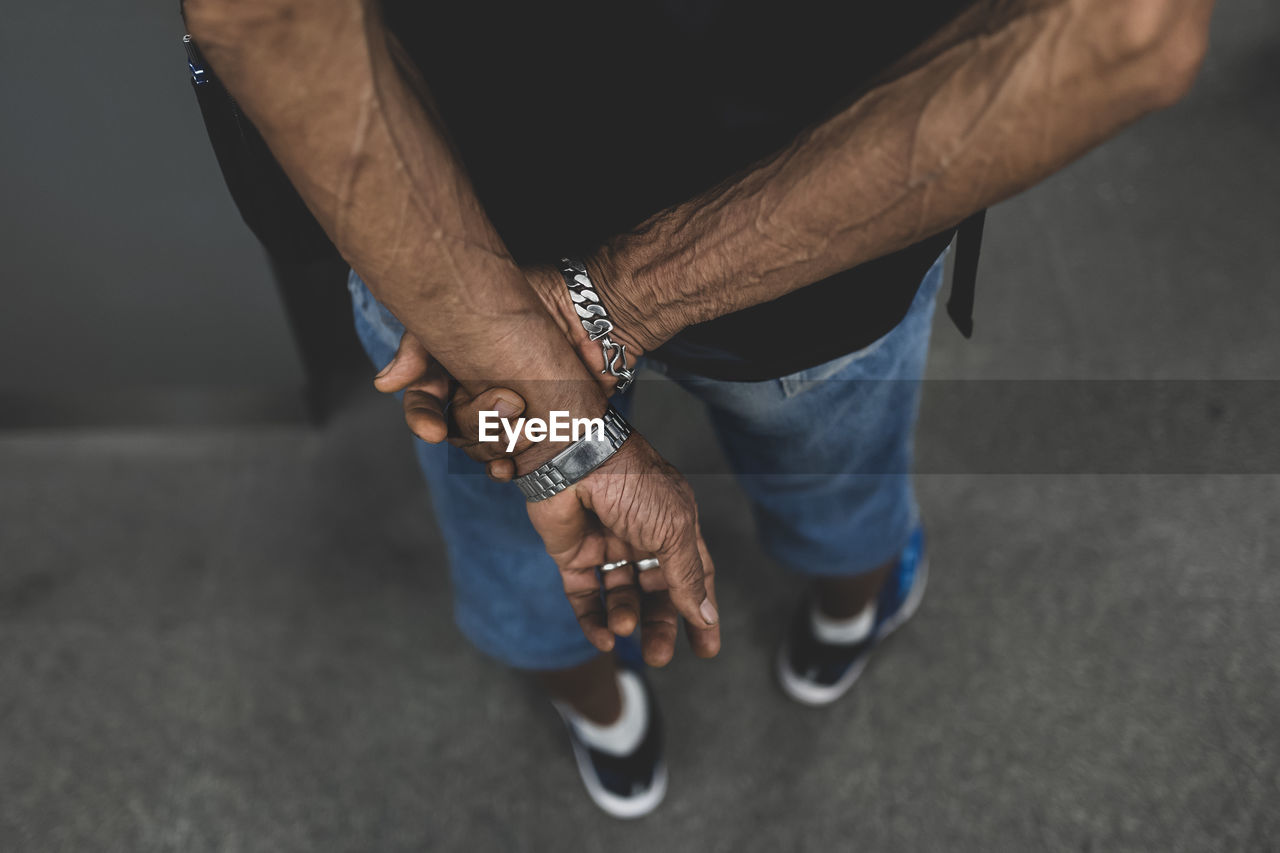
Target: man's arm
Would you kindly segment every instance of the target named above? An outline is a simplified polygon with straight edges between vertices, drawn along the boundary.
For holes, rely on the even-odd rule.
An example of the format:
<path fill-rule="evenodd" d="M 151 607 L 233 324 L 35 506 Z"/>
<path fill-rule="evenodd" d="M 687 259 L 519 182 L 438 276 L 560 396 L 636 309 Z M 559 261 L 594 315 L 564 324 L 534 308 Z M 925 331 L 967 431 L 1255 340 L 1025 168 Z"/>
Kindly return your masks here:
<path fill-rule="evenodd" d="M 631 232 L 615 238 L 587 261 L 618 324 L 615 334 L 634 354 L 653 349 L 687 326 L 776 298 L 840 271 L 904 247 L 1037 182 L 1146 112 L 1171 104 L 1187 91 L 1204 55 L 1212 0 L 980 0 L 891 68 L 847 108 L 798 137 L 782 151 L 693 200 L 661 212 Z M 554 270 L 526 271 L 545 306 L 588 365 L 599 361 L 599 347 L 587 339 Z M 398 390 L 414 380 L 430 357 L 418 341 L 403 345 L 397 367 L 379 382 L 383 391 Z M 496 479 L 510 479 L 515 469 L 497 453 L 472 445 L 468 452 L 487 460 Z M 417 431 L 438 429 L 439 418 L 409 419 Z"/>
<path fill-rule="evenodd" d="M 393 314 L 420 337 L 452 375 L 464 384 L 496 378 L 521 392 L 532 415 L 559 408 L 598 416 L 606 403 L 591 381 L 583 368 L 559 337 L 480 205 L 421 84 L 414 80 L 379 18 L 378 3 L 361 0 L 187 0 L 188 25 L 209 62 L 262 133 L 278 160 L 340 252 Z"/>
<path fill-rule="evenodd" d="M 606 407 L 605 396 L 540 303 L 482 209 L 420 82 L 415 87 L 381 20 L 377 0 L 187 0 L 188 27 L 210 63 L 258 129 L 322 227 L 372 291 L 470 393 L 480 393 L 496 380 L 523 396 L 527 413 L 545 418 L 552 409 L 598 418 Z M 613 632 L 630 633 L 640 616 L 635 592 L 620 593 L 631 606 L 604 612 L 595 565 L 628 557 L 658 556 L 663 570 L 644 575 L 646 585 L 663 579 L 678 610 L 689 622 L 691 643 L 699 655 L 715 655 L 719 644 L 711 564 L 701 538 L 691 488 L 640 435 L 634 435 L 597 470 L 551 499 L 529 505 L 530 518 L 562 573 L 567 594 L 589 638 L 605 651 L 613 646 Z M 667 624 L 644 643 L 649 662 L 660 663 L 671 656 L 674 617 L 668 606 L 656 617 Z M 531 470 L 559 449 L 550 441 L 526 447 L 514 460 L 520 473 Z"/>
<path fill-rule="evenodd" d="M 807 131 L 780 152 L 698 198 L 662 212 L 606 245 L 591 262 L 604 282 L 603 293 L 623 337 L 634 349 L 651 350 L 685 327 L 767 301 L 922 239 L 1036 183 L 1144 114 L 1172 103 L 1187 91 L 1204 55 L 1212 0 L 980 0 L 897 65 L 849 107 Z"/>

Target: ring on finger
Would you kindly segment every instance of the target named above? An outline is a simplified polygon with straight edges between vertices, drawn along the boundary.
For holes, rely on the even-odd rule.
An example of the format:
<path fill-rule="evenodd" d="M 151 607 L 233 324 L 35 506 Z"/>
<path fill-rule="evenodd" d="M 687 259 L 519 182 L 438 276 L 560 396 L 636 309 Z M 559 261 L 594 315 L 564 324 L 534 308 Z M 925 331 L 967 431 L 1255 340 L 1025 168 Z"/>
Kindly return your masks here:
<path fill-rule="evenodd" d="M 639 560 L 635 565 L 637 570 L 642 572 L 654 569 L 660 567 L 660 562 L 658 558 L 651 557 Z"/>
<path fill-rule="evenodd" d="M 602 573 L 606 573 L 629 565 L 629 561 L 624 559 L 614 562 L 606 562 L 599 567 L 599 571 Z"/>

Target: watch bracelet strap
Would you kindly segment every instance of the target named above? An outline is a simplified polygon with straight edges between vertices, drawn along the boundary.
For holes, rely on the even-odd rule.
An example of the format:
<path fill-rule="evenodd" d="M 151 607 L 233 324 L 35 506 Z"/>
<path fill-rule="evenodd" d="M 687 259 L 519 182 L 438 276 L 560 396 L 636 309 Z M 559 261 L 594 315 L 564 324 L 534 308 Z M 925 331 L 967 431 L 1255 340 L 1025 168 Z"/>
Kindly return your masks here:
<path fill-rule="evenodd" d="M 596 437 L 596 431 L 588 426 L 588 434 L 563 450 L 550 460 L 529 473 L 517 477 L 513 480 L 528 502 L 536 502 L 548 499 L 584 478 L 617 452 L 632 433 L 632 428 L 613 407 L 609 406 L 601 419 L 603 423 L 603 438 Z"/>

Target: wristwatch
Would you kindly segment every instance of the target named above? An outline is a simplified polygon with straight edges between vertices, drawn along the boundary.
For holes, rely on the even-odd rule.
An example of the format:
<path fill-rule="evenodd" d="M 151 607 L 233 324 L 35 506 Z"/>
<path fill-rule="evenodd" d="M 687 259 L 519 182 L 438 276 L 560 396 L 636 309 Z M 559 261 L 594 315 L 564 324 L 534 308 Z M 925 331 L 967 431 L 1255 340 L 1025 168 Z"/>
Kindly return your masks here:
<path fill-rule="evenodd" d="M 603 431 L 588 429 L 587 435 L 567 447 L 550 460 L 531 472 L 515 478 L 514 482 L 529 502 L 538 502 L 552 497 L 585 477 L 615 454 L 632 433 L 632 428 L 613 407 L 609 406 L 601 419 Z"/>

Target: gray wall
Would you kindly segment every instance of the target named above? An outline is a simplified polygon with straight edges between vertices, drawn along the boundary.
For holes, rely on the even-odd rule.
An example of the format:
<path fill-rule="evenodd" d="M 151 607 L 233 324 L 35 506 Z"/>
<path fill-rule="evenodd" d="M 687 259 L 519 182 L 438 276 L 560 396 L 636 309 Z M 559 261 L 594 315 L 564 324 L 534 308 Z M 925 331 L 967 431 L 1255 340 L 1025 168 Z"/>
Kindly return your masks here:
<path fill-rule="evenodd" d="M 0 423 L 18 417 L 15 406 L 50 402 L 26 399 L 32 394 L 84 393 L 108 402 L 169 389 L 211 394 L 214 400 L 248 394 L 294 396 L 304 382 L 301 367 L 262 252 L 238 217 L 213 158 L 189 83 L 176 2 L 75 3 L 43 2 L 6 5 L 0 43 L 0 249 L 4 259 L 4 301 L 0 313 L 0 407 Z"/>

